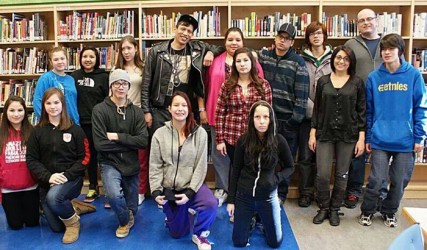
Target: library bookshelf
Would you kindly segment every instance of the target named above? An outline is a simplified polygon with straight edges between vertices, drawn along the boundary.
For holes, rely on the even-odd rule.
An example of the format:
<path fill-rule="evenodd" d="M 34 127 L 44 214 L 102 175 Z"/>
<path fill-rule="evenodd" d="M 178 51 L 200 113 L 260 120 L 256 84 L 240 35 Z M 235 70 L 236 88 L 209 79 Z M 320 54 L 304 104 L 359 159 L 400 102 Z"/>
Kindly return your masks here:
<path fill-rule="evenodd" d="M 208 22 L 198 29 L 203 30 L 193 38 L 222 46 L 225 32 L 228 28 L 238 23 L 244 25 L 245 33 L 245 45 L 254 49 L 271 46 L 275 33 L 271 21 L 275 14 L 280 11 L 280 17 L 287 14 L 292 18 L 298 17 L 298 23 L 300 31 L 295 41 L 294 48 L 301 48 L 304 42 L 303 30 L 306 22 L 317 20 L 321 21 L 345 18 L 350 23 L 354 23 L 357 14 L 361 9 L 369 8 L 386 17 L 394 16 L 398 18 L 400 23 L 398 28 L 406 43 L 405 59 L 410 62 L 417 56 L 412 52 L 416 49 L 427 49 L 427 30 L 423 36 L 414 36 L 414 14 L 427 12 L 427 0 L 379 0 L 375 1 L 365 0 L 356 1 L 350 0 L 306 0 L 302 1 L 286 0 L 255 0 L 251 1 L 243 0 L 189 0 L 185 1 L 167 0 L 157 1 L 127 1 L 113 2 L 40 4 L 26 6 L 14 5 L 2 5 L 0 11 L 0 20 L 5 18 L 11 20 L 13 14 L 19 14 L 18 18 L 26 18 L 30 20 L 36 12 L 44 22 L 45 30 L 43 40 L 14 40 L 8 41 L 0 39 L 0 50 L 34 48 L 38 51 L 45 51 L 54 46 L 62 46 L 70 49 L 70 55 L 77 55 L 80 47 L 88 45 L 106 49 L 107 53 L 111 53 L 110 60 L 105 66 L 108 70 L 114 63 L 114 53 L 117 53 L 117 45 L 122 35 L 131 34 L 136 38 L 140 45 L 140 54 L 144 55 L 145 50 L 157 42 L 166 40 L 172 37 L 173 20 L 170 18 L 182 13 L 192 14 L 196 12 L 202 15 L 212 13 L 214 24 Z M 89 14 L 86 18 L 100 17 L 97 21 L 96 34 L 83 33 L 74 37 L 66 33 L 73 25 L 73 16 L 80 16 L 84 14 Z M 427 167 L 423 164 L 416 164 L 417 179 L 411 192 L 411 197 L 427 197 Z M 26 72 L 0 73 L 0 81 L 37 79 L 47 68 L 47 64 L 43 69 Z M 342 29 L 337 32 L 331 32 L 327 42 L 334 46 L 343 44 L 358 32 L 352 29 L 347 35 Z M 150 18 L 159 18 L 159 16 L 165 17 L 162 21 L 166 28 L 151 34 L 146 21 Z M 116 29 L 123 30 L 117 34 L 109 32 L 104 26 L 109 26 L 110 17 L 125 24 Z M 74 56 L 70 70 L 77 69 L 78 61 Z M 298 196 L 295 186 L 290 191 L 290 197 Z M 211 170 L 206 181 L 212 181 L 213 175 Z M 259 21 L 264 30 L 257 33 Z"/>

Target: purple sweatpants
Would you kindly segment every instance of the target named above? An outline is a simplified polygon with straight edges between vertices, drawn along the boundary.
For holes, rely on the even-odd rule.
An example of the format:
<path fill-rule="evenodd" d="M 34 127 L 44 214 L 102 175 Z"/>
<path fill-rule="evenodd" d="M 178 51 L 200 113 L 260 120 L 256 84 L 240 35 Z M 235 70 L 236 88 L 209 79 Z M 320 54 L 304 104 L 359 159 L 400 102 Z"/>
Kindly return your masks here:
<path fill-rule="evenodd" d="M 165 203 L 163 210 L 167 218 L 166 226 L 169 230 L 170 234 L 173 238 L 179 238 L 189 233 L 193 219 L 193 215 L 188 212 L 189 207 L 196 211 L 197 220 L 194 225 L 193 233 L 199 236 L 202 232 L 207 231 L 215 220 L 218 206 L 218 200 L 213 195 L 210 189 L 204 183 L 197 193 L 184 205 L 169 204 L 169 202 Z"/>

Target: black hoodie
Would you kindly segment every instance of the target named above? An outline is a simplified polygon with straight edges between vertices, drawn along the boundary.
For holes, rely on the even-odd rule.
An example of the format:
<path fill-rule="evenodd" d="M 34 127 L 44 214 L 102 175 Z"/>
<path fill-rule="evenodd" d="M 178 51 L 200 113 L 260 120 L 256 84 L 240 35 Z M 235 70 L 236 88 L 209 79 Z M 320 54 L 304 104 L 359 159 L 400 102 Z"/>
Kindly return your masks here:
<path fill-rule="evenodd" d="M 80 118 L 80 124 L 91 124 L 91 120 L 92 110 L 95 105 L 101 102 L 108 96 L 109 92 L 109 76 L 107 72 L 103 69 L 95 69 L 94 71 L 87 73 L 82 69 L 74 71 L 71 75 L 75 80 L 75 84 L 78 94 L 78 110 Z"/>
<path fill-rule="evenodd" d="M 124 176 L 131 176 L 139 173 L 140 169 L 138 158 L 138 150 L 147 147 L 148 143 L 148 133 L 142 109 L 132 104 L 129 100 L 125 108 L 122 107 L 123 114 L 118 114 L 116 104 L 111 101 L 110 97 L 106 97 L 104 101 L 93 108 L 92 123 L 92 131 L 95 148 L 98 152 L 98 160 L 100 164 L 106 164 L 111 165 L 118 169 Z M 118 141 L 112 141 L 107 138 L 107 132 L 118 133 Z"/>

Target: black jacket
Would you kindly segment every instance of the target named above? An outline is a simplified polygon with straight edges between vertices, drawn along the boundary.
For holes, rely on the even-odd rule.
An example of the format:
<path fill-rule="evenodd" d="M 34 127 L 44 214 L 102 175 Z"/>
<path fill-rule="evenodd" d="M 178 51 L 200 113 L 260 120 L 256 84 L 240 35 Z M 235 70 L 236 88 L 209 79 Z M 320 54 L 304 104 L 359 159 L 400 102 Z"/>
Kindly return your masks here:
<path fill-rule="evenodd" d="M 103 101 L 109 93 L 109 76 L 104 69 L 97 69 L 90 73 L 86 73 L 83 69 L 79 69 L 70 74 L 74 78 L 78 96 L 77 101 L 78 109 L 80 120 L 80 124 L 91 124 L 91 120 L 92 110 L 95 105 Z"/>
<path fill-rule="evenodd" d="M 294 168 L 293 158 L 287 142 L 284 137 L 278 134 L 277 136 L 278 144 L 278 151 L 269 162 L 263 162 L 256 168 L 250 163 L 252 158 L 254 157 L 247 152 L 243 143 L 243 137 L 240 137 L 236 146 L 233 167 L 230 182 L 229 192 L 227 200 L 230 204 L 234 204 L 236 195 L 236 191 L 246 194 L 252 195 L 258 199 L 264 199 L 268 198 L 271 192 L 275 190 L 280 182 L 293 174 Z"/>
<path fill-rule="evenodd" d="M 125 110 L 125 115 L 118 114 L 116 104 L 111 101 L 109 96 L 102 102 L 94 107 L 92 117 L 92 130 L 95 148 L 98 152 L 98 160 L 100 164 L 106 164 L 114 166 L 121 172 L 123 176 L 130 176 L 138 174 L 140 170 L 138 158 L 138 150 L 147 147 L 148 143 L 148 134 L 143 112 L 140 108 L 133 105 L 129 100 Z M 112 141 L 107 138 L 107 132 L 118 133 L 118 141 Z"/>
<path fill-rule="evenodd" d="M 49 180 L 52 174 L 64 172 L 65 176 L 70 182 L 80 176 L 84 176 L 86 168 L 90 160 L 90 154 L 87 139 L 83 130 L 78 126 L 73 124 L 68 130 L 62 131 L 56 129 L 54 125 L 50 124 L 46 126 L 34 128 L 31 134 L 27 145 L 26 162 L 29 169 L 38 180 L 41 186 L 45 187 L 49 187 Z"/>
<path fill-rule="evenodd" d="M 141 98 L 142 100 L 141 107 L 145 113 L 150 112 L 153 106 L 160 107 L 166 107 L 165 98 L 172 71 L 172 63 L 169 54 L 169 45 L 173 40 L 166 41 L 152 47 L 147 57 L 144 72 L 144 78 L 142 86 Z M 222 48 L 199 41 L 191 41 L 187 44 L 187 48 L 191 56 L 191 68 L 188 81 L 190 88 L 194 93 L 195 95 L 203 98 L 205 97 L 204 80 L 204 76 L 203 61 L 204 57 L 208 51 L 212 51 L 216 56 L 225 50 Z"/>

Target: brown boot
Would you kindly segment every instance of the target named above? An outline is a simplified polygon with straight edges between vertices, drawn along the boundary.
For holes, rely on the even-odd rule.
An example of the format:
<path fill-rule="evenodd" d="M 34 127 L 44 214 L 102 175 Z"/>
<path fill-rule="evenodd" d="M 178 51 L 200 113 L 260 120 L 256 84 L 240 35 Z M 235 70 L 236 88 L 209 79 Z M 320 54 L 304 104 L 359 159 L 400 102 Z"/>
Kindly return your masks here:
<path fill-rule="evenodd" d="M 96 207 L 94 205 L 82 202 L 77 199 L 72 199 L 74 200 L 71 200 L 72 205 L 77 215 L 80 215 L 88 213 L 95 212 L 96 211 Z"/>
<path fill-rule="evenodd" d="M 63 222 L 66 228 L 65 231 L 62 241 L 65 245 L 66 244 L 72 243 L 78 240 L 80 229 L 80 223 L 79 221 L 80 217 L 76 214 L 73 215 L 73 216 L 67 219 L 64 219 L 60 218 Z"/>

